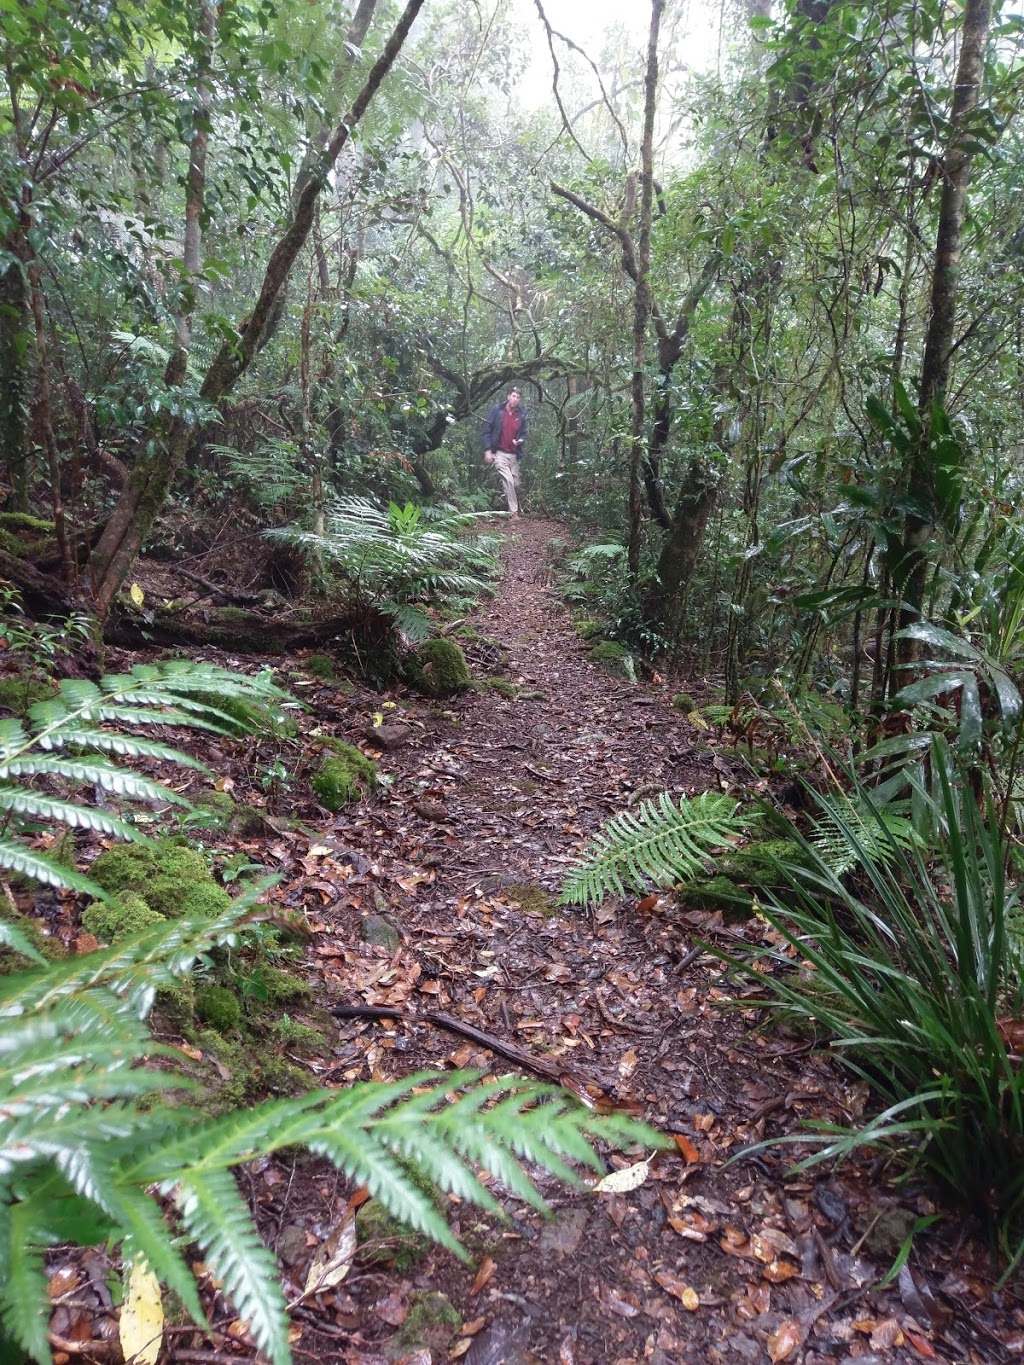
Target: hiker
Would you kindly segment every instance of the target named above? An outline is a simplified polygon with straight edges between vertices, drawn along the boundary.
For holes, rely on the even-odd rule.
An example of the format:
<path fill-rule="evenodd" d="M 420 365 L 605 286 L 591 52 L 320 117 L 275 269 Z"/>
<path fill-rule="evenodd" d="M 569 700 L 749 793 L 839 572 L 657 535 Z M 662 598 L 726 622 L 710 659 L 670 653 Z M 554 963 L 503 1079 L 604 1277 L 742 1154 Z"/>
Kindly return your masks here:
<path fill-rule="evenodd" d="M 500 477 L 509 512 L 513 521 L 518 520 L 519 505 L 518 490 L 520 483 L 519 463 L 528 429 L 528 416 L 521 404 L 521 392 L 516 388 L 511 388 L 504 403 L 495 403 L 489 411 L 483 435 L 485 449 L 484 462 L 495 467 Z"/>

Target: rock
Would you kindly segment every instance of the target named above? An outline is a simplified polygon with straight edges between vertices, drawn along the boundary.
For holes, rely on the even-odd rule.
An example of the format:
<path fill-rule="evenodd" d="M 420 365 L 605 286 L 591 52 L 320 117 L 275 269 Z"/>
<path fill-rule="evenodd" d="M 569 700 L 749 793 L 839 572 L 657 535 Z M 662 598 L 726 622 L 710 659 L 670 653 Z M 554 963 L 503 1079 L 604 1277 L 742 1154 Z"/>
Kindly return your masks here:
<path fill-rule="evenodd" d="M 461 1318 L 447 1296 L 437 1292 L 429 1291 L 410 1294 L 408 1299 L 409 1311 L 403 1326 L 387 1345 L 386 1352 L 389 1358 L 396 1361 L 417 1350 L 426 1349 L 441 1355 L 461 1325 Z"/>
<path fill-rule="evenodd" d="M 582 1207 L 565 1210 L 541 1230 L 538 1240 L 538 1248 L 544 1252 L 556 1251 L 562 1254 L 571 1254 L 576 1251 L 582 1239 L 589 1217 L 588 1209 Z"/>
<path fill-rule="evenodd" d="M 400 749 L 408 743 L 412 736 L 412 731 L 411 727 L 398 724 L 369 727 L 364 733 L 364 738 L 371 744 L 386 751 L 392 751 Z"/>
<path fill-rule="evenodd" d="M 419 800 L 413 803 L 412 810 L 423 819 L 437 823 L 446 823 L 449 818 L 448 812 L 443 805 L 435 801 Z"/>
<path fill-rule="evenodd" d="M 390 951 L 395 951 L 400 945 L 401 940 L 399 932 L 394 924 L 383 916 L 378 914 L 367 914 L 362 921 L 362 937 L 365 942 L 372 945 L 384 947 Z"/>
<path fill-rule="evenodd" d="M 307 1256 L 308 1252 L 305 1229 L 301 1225 L 293 1223 L 285 1226 L 277 1239 L 276 1248 L 277 1255 L 284 1266 L 293 1267 Z"/>

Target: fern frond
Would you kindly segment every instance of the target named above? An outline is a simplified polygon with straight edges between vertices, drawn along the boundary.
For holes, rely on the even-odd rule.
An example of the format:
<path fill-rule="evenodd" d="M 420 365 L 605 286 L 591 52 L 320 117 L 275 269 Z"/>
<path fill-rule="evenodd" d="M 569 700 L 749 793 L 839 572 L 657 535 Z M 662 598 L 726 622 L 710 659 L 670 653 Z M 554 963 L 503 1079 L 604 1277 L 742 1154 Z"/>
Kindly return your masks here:
<path fill-rule="evenodd" d="M 103 899 L 105 895 L 101 888 L 85 876 L 74 871 L 38 852 L 8 838 L 0 838 L 0 868 L 28 877 L 41 884 L 57 887 L 66 887 Z"/>
<path fill-rule="evenodd" d="M 836 792 L 818 799 L 823 814 L 813 820 L 814 830 L 810 843 L 834 877 L 841 877 L 862 864 L 890 865 L 901 850 L 907 852 L 918 846 L 920 842 L 911 820 L 890 809 L 875 809 L 863 797 L 860 801 L 843 793 Z"/>
<path fill-rule="evenodd" d="M 419 644 L 431 637 L 434 627 L 432 620 L 422 611 L 407 604 L 385 603 L 384 608 L 394 619 L 397 627 L 410 643 Z"/>
<path fill-rule="evenodd" d="M 261 1350 L 275 1360 L 283 1360 L 288 1352 L 288 1321 L 285 1301 L 279 1283 L 275 1258 L 260 1239 L 249 1210 L 238 1193 L 234 1177 L 229 1171 L 188 1172 L 178 1181 L 174 1192 L 175 1202 L 186 1228 L 202 1249 L 204 1256 L 240 1315 L 250 1323 L 253 1336 L 260 1344 Z"/>
<path fill-rule="evenodd" d="M 640 890 L 650 884 L 671 885 L 678 880 L 690 878 L 708 867 L 710 852 L 728 843 L 742 828 L 744 819 L 737 814 L 737 802 L 726 796 L 707 792 L 695 798 L 680 798 L 677 805 L 665 792 L 658 799 L 642 802 L 635 812 L 626 811 L 610 819 L 585 848 L 564 883 L 559 903 L 579 905 L 595 902 L 613 893 L 624 895 L 627 889 Z"/>
<path fill-rule="evenodd" d="M 52 1361 L 47 1331 L 51 1308 L 39 1226 L 34 1217 L 35 1210 L 31 1203 L 6 1204 L 0 1224 L 0 1261 L 3 1265 L 0 1299 L 0 1318 L 7 1333 L 38 1361 L 48 1363 Z"/>
<path fill-rule="evenodd" d="M 45 966 L 46 960 L 38 951 L 25 934 L 14 925 L 0 918 L 0 946 L 8 949 L 22 956 L 38 965 Z"/>
<path fill-rule="evenodd" d="M 83 828 L 116 835 L 126 839 L 139 839 L 143 837 L 136 827 L 106 812 L 45 796 L 31 790 L 0 787 L 0 811 L 7 811 L 15 815 L 33 817 L 52 823 L 59 823 L 74 828 Z"/>

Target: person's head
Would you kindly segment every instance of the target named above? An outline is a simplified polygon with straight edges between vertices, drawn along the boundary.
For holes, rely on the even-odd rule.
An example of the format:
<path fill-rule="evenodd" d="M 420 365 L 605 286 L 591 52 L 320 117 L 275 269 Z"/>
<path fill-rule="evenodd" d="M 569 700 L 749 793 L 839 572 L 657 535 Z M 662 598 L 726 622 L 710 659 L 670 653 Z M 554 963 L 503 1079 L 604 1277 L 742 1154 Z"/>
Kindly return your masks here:
<path fill-rule="evenodd" d="M 520 391 L 516 388 L 511 388 L 508 393 L 506 404 L 508 407 L 513 409 L 519 406 L 521 398 Z"/>

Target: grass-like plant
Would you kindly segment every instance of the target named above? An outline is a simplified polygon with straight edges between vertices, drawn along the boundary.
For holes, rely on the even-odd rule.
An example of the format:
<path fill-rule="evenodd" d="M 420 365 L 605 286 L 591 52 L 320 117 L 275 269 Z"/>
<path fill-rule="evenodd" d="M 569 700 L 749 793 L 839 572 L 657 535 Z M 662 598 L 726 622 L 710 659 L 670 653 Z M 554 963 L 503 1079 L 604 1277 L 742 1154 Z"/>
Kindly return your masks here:
<path fill-rule="evenodd" d="M 915 778 L 914 799 L 931 807 L 932 825 L 945 833 L 938 848 L 898 837 L 879 810 L 871 818 L 871 793 L 865 786 L 855 789 L 857 817 L 851 820 L 849 799 L 820 798 L 831 827 L 841 833 L 855 855 L 856 877 L 844 879 L 810 842 L 802 840 L 802 865 L 776 865 L 773 886 L 763 887 L 763 912 L 796 956 L 775 949 L 776 971 L 756 973 L 778 1008 L 828 1034 L 833 1054 L 872 1085 L 879 1111 L 865 1128 L 805 1138 L 818 1146 L 811 1162 L 843 1154 L 859 1143 L 893 1143 L 989 1226 L 1014 1263 L 1024 1250 L 1024 1074 L 1019 1053 L 1024 1032 L 1024 983 L 1019 945 L 1010 929 L 1019 909 L 1020 889 L 1006 882 L 1006 841 L 992 801 L 979 805 L 942 741 L 935 741 L 931 762 L 934 780 L 927 788 Z M 871 838 L 865 839 L 864 818 L 875 819 Z"/>
<path fill-rule="evenodd" d="M 194 1243 L 273 1365 L 289 1362 L 288 1315 L 274 1258 L 262 1242 L 233 1178 L 233 1167 L 283 1148 L 303 1145 L 361 1183 L 395 1215 L 465 1257 L 439 1212 L 408 1175 L 409 1162 L 441 1189 L 492 1211 L 498 1207 L 472 1168 L 489 1169 L 523 1200 L 544 1207 L 522 1164 L 527 1162 L 570 1182 L 576 1178 L 569 1161 L 601 1168 L 588 1139 L 659 1141 L 649 1130 L 621 1116 L 598 1117 L 558 1089 L 507 1078 L 486 1082 L 471 1074 L 415 1075 L 393 1084 L 367 1083 L 268 1102 L 213 1120 L 182 1101 L 195 1084 L 174 1070 L 171 1050 L 154 1045 L 144 1023 L 156 989 L 170 983 L 215 947 L 235 941 L 253 912 L 253 892 L 214 920 L 174 920 L 104 951 L 6 977 L 0 994 L 0 1321 L 3 1333 L 38 1362 L 50 1362 L 45 1249 L 55 1243 L 120 1241 L 126 1265 L 141 1257 L 200 1325 L 205 1313 L 183 1247 Z M 39 957 L 17 930 L 4 925 L 2 939 L 36 962 Z"/>
<path fill-rule="evenodd" d="M 737 804 L 732 798 L 712 792 L 674 802 L 666 792 L 658 798 L 640 803 L 635 812 L 625 811 L 609 819 L 598 834 L 586 845 L 564 882 L 560 898 L 562 904 L 586 905 L 613 894 L 624 895 L 628 889 L 642 890 L 653 884 L 671 886 L 674 882 L 691 878 L 708 868 L 711 852 L 733 842 L 747 821 L 737 813 Z"/>

